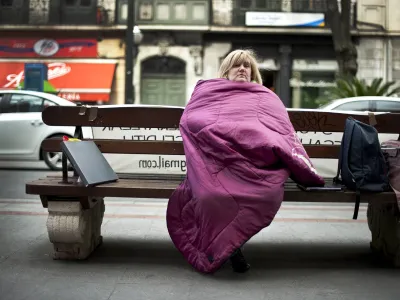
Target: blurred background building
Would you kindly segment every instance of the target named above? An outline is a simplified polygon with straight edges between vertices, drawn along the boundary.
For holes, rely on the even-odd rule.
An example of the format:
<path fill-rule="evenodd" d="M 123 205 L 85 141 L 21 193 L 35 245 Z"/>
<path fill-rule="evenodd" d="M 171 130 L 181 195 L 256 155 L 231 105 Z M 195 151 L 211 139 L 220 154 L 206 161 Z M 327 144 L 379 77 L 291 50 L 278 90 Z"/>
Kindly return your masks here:
<path fill-rule="evenodd" d="M 215 77 L 221 61 L 230 50 L 240 48 L 252 48 L 257 54 L 265 86 L 274 90 L 282 99 L 288 107 L 315 107 L 318 101 L 333 84 L 337 70 L 331 32 L 324 19 L 327 4 L 327 0 L 135 0 L 135 23 L 141 32 L 136 34 L 133 50 L 134 68 L 135 103 L 174 105 L 185 105 L 197 81 Z M 0 0 L 0 88 L 18 88 L 23 78 L 23 64 L 27 62 L 44 62 L 49 65 L 49 90 L 69 100 L 115 104 L 125 103 L 125 36 L 128 13 L 128 0 Z M 358 0 L 352 2 L 352 35 L 358 49 L 359 77 L 369 80 L 378 77 L 388 80 L 400 80 L 400 6 L 398 0 Z"/>

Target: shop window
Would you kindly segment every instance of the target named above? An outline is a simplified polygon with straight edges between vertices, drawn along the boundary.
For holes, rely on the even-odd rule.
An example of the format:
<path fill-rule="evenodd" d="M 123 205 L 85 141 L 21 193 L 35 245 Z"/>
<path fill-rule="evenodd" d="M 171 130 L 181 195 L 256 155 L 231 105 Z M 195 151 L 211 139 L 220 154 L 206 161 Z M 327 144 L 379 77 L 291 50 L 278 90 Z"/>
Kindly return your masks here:
<path fill-rule="evenodd" d="M 293 107 L 296 108 L 317 108 L 331 100 L 331 96 L 330 89 L 336 85 L 334 83 L 335 79 L 335 71 L 294 71 L 293 76 L 290 81 L 291 90 Z"/>
<path fill-rule="evenodd" d="M 277 72 L 264 69 L 262 69 L 261 71 L 260 69 L 261 78 L 262 76 L 263 85 L 269 89 L 275 92 L 276 90 L 275 85 L 276 87 L 276 84 Z"/>

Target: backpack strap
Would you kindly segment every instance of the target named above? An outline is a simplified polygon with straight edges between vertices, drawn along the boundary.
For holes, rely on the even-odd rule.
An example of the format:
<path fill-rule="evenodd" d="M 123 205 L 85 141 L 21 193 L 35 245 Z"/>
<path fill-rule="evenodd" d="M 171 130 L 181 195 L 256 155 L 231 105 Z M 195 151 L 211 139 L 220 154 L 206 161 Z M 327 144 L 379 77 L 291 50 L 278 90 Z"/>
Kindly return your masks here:
<path fill-rule="evenodd" d="M 350 117 L 349 116 L 346 120 L 340 148 L 339 153 L 338 163 L 337 174 L 333 179 L 333 182 L 336 183 L 342 184 L 342 180 L 338 178 L 340 178 L 343 161 L 344 161 L 344 159 L 346 164 L 348 159 L 347 156 L 349 152 L 350 144 L 350 139 L 352 135 L 352 133 L 354 129 L 354 118 Z M 344 158 L 344 155 L 346 155 L 346 158 Z"/>
<path fill-rule="evenodd" d="M 344 130 L 342 138 L 341 145 L 339 149 L 339 155 L 338 162 L 337 173 L 335 177 L 333 179 L 333 183 L 337 183 L 341 184 L 343 182 L 339 179 L 340 177 L 342 163 L 343 157 L 342 159 L 343 153 L 343 143 L 345 139 L 345 130 Z"/>
<path fill-rule="evenodd" d="M 360 203 L 361 194 L 359 189 L 357 189 L 356 192 L 356 199 L 354 211 L 353 215 L 353 219 L 356 220 L 358 216 L 359 209 Z"/>
<path fill-rule="evenodd" d="M 343 149 L 342 145 L 340 148 L 340 149 L 338 161 L 337 173 L 335 177 L 333 179 L 333 183 L 337 183 L 341 184 L 343 182 L 338 178 L 340 177 L 342 161 Z"/>

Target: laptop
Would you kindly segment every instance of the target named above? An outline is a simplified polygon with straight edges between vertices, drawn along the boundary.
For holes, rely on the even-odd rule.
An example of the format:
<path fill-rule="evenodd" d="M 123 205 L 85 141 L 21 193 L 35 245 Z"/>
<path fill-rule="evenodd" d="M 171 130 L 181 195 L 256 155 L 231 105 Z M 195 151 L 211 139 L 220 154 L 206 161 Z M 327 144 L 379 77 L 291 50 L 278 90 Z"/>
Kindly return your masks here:
<path fill-rule="evenodd" d="M 94 142 L 92 141 L 64 141 L 60 143 L 63 152 L 71 163 L 76 172 L 77 172 L 82 183 L 86 187 L 90 187 L 105 183 L 114 182 L 118 180 L 118 177 Z"/>

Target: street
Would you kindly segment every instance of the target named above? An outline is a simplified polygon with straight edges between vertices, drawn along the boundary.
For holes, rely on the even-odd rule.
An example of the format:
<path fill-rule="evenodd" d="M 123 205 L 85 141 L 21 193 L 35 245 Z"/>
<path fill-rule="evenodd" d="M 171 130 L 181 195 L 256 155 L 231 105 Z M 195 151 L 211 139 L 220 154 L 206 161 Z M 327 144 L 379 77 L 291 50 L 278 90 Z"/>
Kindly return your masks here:
<path fill-rule="evenodd" d="M 43 163 L 31 162 L 0 162 L 0 300 L 37 299 L 43 300 L 50 299 L 176 299 L 280 299 L 284 300 L 299 299 L 400 299 L 400 289 L 398 285 L 400 276 L 398 271 L 377 261 L 369 249 L 370 234 L 366 220 L 366 206 L 361 206 L 358 220 L 352 220 L 353 204 L 330 204 L 284 203 L 275 220 L 270 227 L 263 230 L 246 244 L 243 252 L 252 267 L 247 274 L 233 274 L 229 263 L 213 275 L 203 275 L 196 272 L 187 264 L 170 240 L 165 223 L 165 211 L 168 200 L 111 198 L 105 199 L 106 210 L 102 228 L 103 245 L 95 251 L 89 259 L 81 262 L 52 260 L 52 246 L 48 238 L 46 227 L 47 211 L 42 206 L 38 197 L 25 194 L 25 183 L 50 173 Z"/>

